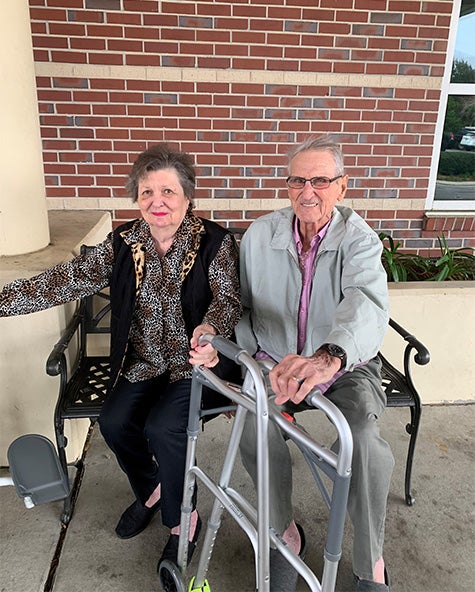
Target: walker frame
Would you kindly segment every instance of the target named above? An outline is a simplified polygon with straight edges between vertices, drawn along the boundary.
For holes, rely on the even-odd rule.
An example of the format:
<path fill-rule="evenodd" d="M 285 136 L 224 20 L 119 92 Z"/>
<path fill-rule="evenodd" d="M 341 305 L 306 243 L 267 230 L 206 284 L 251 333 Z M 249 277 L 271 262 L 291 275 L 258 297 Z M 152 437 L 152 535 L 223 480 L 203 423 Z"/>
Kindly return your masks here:
<path fill-rule="evenodd" d="M 308 404 L 323 411 L 338 432 L 339 448 L 337 453 L 319 444 L 298 424 L 289 422 L 268 395 L 264 372 L 269 369 L 255 360 L 243 349 L 221 336 L 205 335 L 200 338 L 200 343 L 210 342 L 218 352 L 240 364 L 246 372 L 242 386 L 233 384 L 219 378 L 208 368 L 195 366 L 193 372 L 187 435 L 188 439 L 178 554 L 178 565 L 166 560 L 159 565 L 159 576 L 164 592 L 211 592 L 206 577 L 223 511 L 227 510 L 250 539 L 255 554 L 256 592 L 270 592 L 269 551 L 271 546 L 277 549 L 306 582 L 312 592 L 334 592 L 341 550 L 351 472 L 353 445 L 352 436 L 346 420 L 340 410 L 317 390 L 312 391 L 305 400 Z M 269 467 L 267 433 L 269 419 L 275 422 L 302 453 L 309 466 L 316 483 L 329 510 L 329 519 L 325 544 L 323 572 L 321 582 L 300 557 L 291 550 L 269 523 Z M 200 420 L 206 415 L 220 413 L 230 409 L 236 410 L 229 441 L 219 479 L 215 481 L 195 463 Z M 231 486 L 230 482 L 244 425 L 245 416 L 249 411 L 255 415 L 257 439 L 257 509 Z M 215 498 L 207 525 L 196 574 L 186 588 L 188 544 L 194 487 L 197 479 L 212 493 Z M 234 406 L 201 411 L 201 395 L 203 384 L 230 398 Z M 330 493 L 320 477 L 320 470 L 334 483 Z"/>

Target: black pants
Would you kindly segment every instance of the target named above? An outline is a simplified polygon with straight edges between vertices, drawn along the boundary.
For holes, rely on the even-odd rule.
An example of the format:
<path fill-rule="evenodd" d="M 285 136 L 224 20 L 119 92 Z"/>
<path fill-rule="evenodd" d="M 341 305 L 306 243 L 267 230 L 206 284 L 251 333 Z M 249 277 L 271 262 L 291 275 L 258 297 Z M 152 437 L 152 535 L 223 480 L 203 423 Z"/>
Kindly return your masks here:
<path fill-rule="evenodd" d="M 102 409 L 99 419 L 100 428 L 105 440 L 116 456 L 120 466 L 127 476 L 136 497 L 142 504 L 146 502 L 159 483 L 161 483 L 161 508 L 163 525 L 172 528 L 179 524 L 183 489 L 187 442 L 187 428 L 191 381 L 186 379 L 170 383 L 166 374 L 153 379 L 134 383 L 121 378 L 113 391 L 108 395 Z"/>

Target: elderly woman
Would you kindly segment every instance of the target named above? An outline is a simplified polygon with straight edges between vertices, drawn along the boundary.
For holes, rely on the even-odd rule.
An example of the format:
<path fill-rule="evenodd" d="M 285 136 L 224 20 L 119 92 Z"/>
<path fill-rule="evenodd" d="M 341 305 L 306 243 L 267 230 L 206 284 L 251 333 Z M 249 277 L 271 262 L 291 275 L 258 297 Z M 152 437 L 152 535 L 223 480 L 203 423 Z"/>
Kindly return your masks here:
<path fill-rule="evenodd" d="M 236 243 L 231 234 L 216 223 L 196 217 L 192 212 L 195 183 L 195 170 L 189 154 L 173 151 L 167 144 L 158 144 L 141 153 L 133 165 L 127 186 L 132 200 L 138 204 L 142 217 L 120 226 L 90 253 L 54 267 L 31 279 L 16 280 L 0 291 L 0 316 L 26 314 L 77 299 L 109 286 L 112 311 L 111 338 L 111 361 L 112 375 L 109 392 L 99 417 L 100 430 L 129 480 L 135 499 L 122 515 L 115 529 L 119 538 L 131 538 L 143 531 L 157 511 L 161 510 L 163 524 L 172 530 L 161 559 L 176 561 L 187 439 L 186 430 L 190 393 L 192 365 L 197 364 L 213 367 L 218 375 L 227 378 L 234 369 L 228 360 L 218 360 L 217 352 L 209 345 L 200 346 L 197 341 L 202 334 L 209 333 L 230 337 L 241 314 Z M 189 554 L 193 552 L 201 524 L 196 509 L 192 515 Z"/>

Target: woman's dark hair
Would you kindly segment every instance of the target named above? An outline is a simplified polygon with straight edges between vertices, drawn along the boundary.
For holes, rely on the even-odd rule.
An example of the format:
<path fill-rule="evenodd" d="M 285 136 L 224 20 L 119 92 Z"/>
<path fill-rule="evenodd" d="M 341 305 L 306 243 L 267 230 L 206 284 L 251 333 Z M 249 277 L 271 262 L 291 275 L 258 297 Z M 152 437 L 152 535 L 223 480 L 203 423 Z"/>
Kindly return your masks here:
<path fill-rule="evenodd" d="M 139 181 L 145 177 L 148 172 L 171 168 L 175 169 L 185 195 L 190 201 L 190 210 L 194 205 L 193 201 L 195 188 L 196 174 L 192 157 L 187 153 L 174 150 L 166 143 L 160 143 L 149 148 L 140 154 L 135 161 L 129 176 L 126 188 L 133 202 L 136 202 L 138 198 L 138 189 Z"/>

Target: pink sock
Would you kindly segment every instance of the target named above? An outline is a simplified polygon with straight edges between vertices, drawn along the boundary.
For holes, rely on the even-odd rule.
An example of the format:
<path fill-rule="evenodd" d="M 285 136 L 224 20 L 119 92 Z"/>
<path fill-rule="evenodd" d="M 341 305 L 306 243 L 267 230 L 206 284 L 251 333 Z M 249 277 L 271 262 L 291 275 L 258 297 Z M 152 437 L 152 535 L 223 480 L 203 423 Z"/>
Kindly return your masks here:
<path fill-rule="evenodd" d="M 146 507 L 151 508 L 156 502 L 160 500 L 161 494 L 161 486 L 159 483 L 148 499 L 145 504 Z"/>
<path fill-rule="evenodd" d="M 191 517 L 190 526 L 189 541 L 191 542 L 193 539 L 196 529 L 197 522 L 198 518 L 198 513 L 196 509 L 192 512 Z M 180 525 L 178 525 L 171 529 L 171 534 L 174 534 L 179 535 L 180 533 Z"/>
<path fill-rule="evenodd" d="M 385 565 L 383 557 L 381 557 L 375 564 L 373 572 L 373 577 L 375 582 L 380 583 L 385 583 L 385 578 L 384 571 Z"/>
<path fill-rule="evenodd" d="M 301 549 L 301 539 L 300 534 L 297 528 L 295 521 L 294 520 L 284 532 L 282 536 L 283 539 L 292 550 L 297 554 L 299 554 Z"/>

